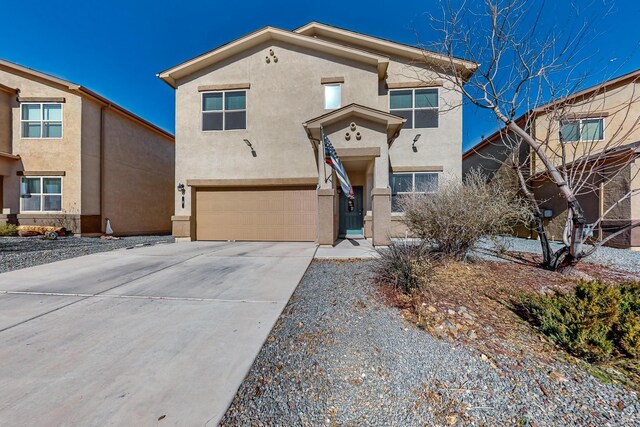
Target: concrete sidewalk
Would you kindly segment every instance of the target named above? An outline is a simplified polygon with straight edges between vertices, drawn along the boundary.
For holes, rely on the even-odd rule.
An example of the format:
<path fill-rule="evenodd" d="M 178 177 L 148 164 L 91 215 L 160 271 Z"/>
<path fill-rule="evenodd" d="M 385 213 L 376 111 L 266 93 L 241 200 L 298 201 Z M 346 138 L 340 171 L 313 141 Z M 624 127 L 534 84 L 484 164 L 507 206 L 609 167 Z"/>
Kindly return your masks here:
<path fill-rule="evenodd" d="M 327 246 L 320 246 L 316 253 L 315 258 L 320 259 L 364 259 L 377 258 L 378 254 L 372 245 L 371 241 L 363 238 L 348 238 L 339 240 L 337 244 L 333 247 Z"/>
<path fill-rule="evenodd" d="M 0 420 L 7 425 L 47 426 L 52 425 L 215 425 L 223 415 L 281 312 L 312 259 L 316 248 L 314 244 L 296 243 L 244 243 L 195 242 L 182 244 L 170 244 L 97 254 L 11 272 L 0 275 L 0 357 Z"/>

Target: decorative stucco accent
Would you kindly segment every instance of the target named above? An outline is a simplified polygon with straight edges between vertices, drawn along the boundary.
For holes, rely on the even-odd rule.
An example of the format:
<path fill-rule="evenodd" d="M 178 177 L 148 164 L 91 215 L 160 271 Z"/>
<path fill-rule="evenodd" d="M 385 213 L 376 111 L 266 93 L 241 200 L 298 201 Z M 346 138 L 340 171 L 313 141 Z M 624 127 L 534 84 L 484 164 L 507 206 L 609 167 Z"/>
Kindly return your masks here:
<path fill-rule="evenodd" d="M 345 82 L 345 78 L 343 77 L 324 77 L 322 78 L 321 79 L 321 84 L 344 83 Z"/>
<path fill-rule="evenodd" d="M 445 167 L 441 166 L 392 166 L 392 171 L 395 172 L 443 172 Z"/>
<path fill-rule="evenodd" d="M 229 84 L 225 84 L 207 85 L 198 86 L 198 91 L 201 92 L 208 91 L 227 90 L 246 89 L 250 89 L 251 85 L 250 83 L 233 83 Z"/>
<path fill-rule="evenodd" d="M 444 82 L 441 80 L 433 80 L 435 81 L 423 82 L 408 82 L 388 83 L 387 85 L 388 89 L 398 89 L 409 88 L 430 87 L 434 87 L 443 86 Z"/>

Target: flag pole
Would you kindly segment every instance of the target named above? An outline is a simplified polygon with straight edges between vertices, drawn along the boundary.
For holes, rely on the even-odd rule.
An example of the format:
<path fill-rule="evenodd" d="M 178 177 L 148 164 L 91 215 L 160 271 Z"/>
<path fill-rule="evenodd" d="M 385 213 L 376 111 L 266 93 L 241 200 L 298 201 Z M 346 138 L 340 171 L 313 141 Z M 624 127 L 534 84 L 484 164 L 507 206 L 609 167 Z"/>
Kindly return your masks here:
<path fill-rule="evenodd" d="M 322 154 L 322 160 L 324 171 L 325 179 L 324 177 L 324 182 L 327 183 L 331 178 L 331 176 L 327 176 L 327 172 L 326 167 L 327 166 L 326 161 L 326 149 L 324 139 L 324 133 L 323 126 L 320 126 L 321 137 L 322 151 L 321 156 Z"/>

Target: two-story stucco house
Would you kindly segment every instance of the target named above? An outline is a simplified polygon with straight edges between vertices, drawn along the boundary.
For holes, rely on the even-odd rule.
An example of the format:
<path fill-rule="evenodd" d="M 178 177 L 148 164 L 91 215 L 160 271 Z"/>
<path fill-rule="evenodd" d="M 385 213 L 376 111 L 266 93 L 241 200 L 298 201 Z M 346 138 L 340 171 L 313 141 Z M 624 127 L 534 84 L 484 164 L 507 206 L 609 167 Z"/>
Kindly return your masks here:
<path fill-rule="evenodd" d="M 640 69 L 528 111 L 515 121 L 534 137 L 576 191 L 588 224 L 592 225 L 595 238 L 602 239 L 619 232 L 609 243 L 614 246 L 640 248 L 640 227 L 629 228 L 640 220 L 640 109 Z M 517 154 L 527 177 L 529 187 L 545 214 L 547 231 L 552 239 L 561 240 L 567 214 L 567 205 L 558 188 L 548 177 L 542 163 L 528 145 L 523 144 Z M 513 144 L 519 140 L 511 132 L 501 129 L 479 143 L 463 155 L 463 175 L 477 167 L 491 179 L 495 174 L 509 173 Z"/>
<path fill-rule="evenodd" d="M 327 245 L 333 245 L 340 235 L 358 235 L 372 239 L 374 245 L 386 245 L 394 234 L 404 234 L 394 200 L 403 193 L 433 191 L 444 175 L 461 176 L 462 109 L 460 93 L 435 71 L 445 57 L 413 47 L 313 22 L 293 31 L 266 27 L 160 73 L 159 77 L 176 89 L 176 184 L 185 194 L 177 193 L 173 229 L 175 237 L 191 240 L 264 240 L 313 241 Z M 354 206 L 349 208 L 334 174 L 325 162 L 321 139 L 321 128 L 330 140 L 345 167 L 354 190 Z M 477 65 L 459 59 L 456 63 L 464 75 L 470 76 Z"/>
<path fill-rule="evenodd" d="M 175 188 L 173 184 L 175 147 L 172 135 L 84 87 L 4 60 L 0 60 L 0 199 L 2 206 L 0 221 L 30 225 L 46 225 L 63 226 L 75 233 L 98 234 L 105 231 L 105 221 L 109 217 L 114 234 L 146 234 L 170 231 Z"/>

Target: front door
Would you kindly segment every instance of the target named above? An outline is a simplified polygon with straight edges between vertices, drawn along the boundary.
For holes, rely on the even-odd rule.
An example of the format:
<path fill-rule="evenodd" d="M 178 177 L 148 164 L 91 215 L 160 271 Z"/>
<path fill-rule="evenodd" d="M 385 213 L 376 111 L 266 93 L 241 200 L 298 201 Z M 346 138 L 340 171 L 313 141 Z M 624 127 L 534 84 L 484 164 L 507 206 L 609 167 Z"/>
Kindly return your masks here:
<path fill-rule="evenodd" d="M 351 234 L 363 235 L 363 186 L 354 186 L 353 189 L 354 193 L 353 210 L 349 211 L 348 199 L 342 194 L 339 195 L 339 236 L 343 236 Z"/>

